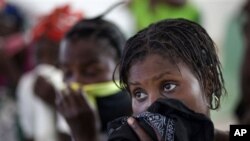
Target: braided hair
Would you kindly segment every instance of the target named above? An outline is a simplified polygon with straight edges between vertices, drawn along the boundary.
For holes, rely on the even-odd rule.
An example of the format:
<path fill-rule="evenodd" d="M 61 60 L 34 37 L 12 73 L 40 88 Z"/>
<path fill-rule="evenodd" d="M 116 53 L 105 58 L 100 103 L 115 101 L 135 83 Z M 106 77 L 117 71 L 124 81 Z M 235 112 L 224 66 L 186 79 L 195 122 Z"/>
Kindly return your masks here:
<path fill-rule="evenodd" d="M 170 61 L 176 63 L 180 61 L 186 64 L 194 73 L 197 78 L 201 84 L 201 86 L 206 93 L 206 95 L 210 100 L 210 109 L 218 109 L 220 102 L 220 98 L 223 93 L 227 93 L 224 87 L 224 82 L 221 70 L 221 66 L 220 62 L 216 53 L 216 48 L 212 40 L 204 29 L 199 25 L 193 22 L 183 19 L 168 19 L 170 20 L 165 20 L 152 24 L 148 27 L 142 30 L 128 40 L 125 46 L 120 62 L 118 66 L 119 70 L 120 87 L 129 91 L 128 84 L 128 80 L 129 70 L 136 61 L 142 60 L 148 55 L 155 53 L 161 55 L 166 58 Z M 217 102 L 216 106 L 212 108 L 213 104 L 213 95 L 217 97 Z"/>

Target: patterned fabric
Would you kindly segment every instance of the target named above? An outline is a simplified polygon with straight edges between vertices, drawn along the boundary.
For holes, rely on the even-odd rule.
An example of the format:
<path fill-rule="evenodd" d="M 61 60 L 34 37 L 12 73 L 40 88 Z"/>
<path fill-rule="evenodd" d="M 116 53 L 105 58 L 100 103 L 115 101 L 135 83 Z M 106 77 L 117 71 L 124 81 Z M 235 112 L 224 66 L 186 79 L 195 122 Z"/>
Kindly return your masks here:
<path fill-rule="evenodd" d="M 174 120 L 169 120 L 167 124 L 166 133 L 164 138 L 168 140 L 166 141 L 174 141 L 174 131 L 175 133 L 174 124 Z"/>
<path fill-rule="evenodd" d="M 170 118 L 168 118 L 162 115 L 155 113 L 147 112 L 145 112 L 138 115 L 137 118 L 142 119 L 149 125 L 154 129 L 157 130 L 157 131 L 163 140 L 164 141 L 174 141 L 174 120 Z"/>
<path fill-rule="evenodd" d="M 189 109 L 181 102 L 177 100 L 173 99 L 159 99 L 154 103 L 144 112 L 134 117 L 137 121 L 141 128 L 143 128 L 146 134 L 154 141 L 158 141 L 157 134 L 160 138 L 160 141 L 212 141 L 214 137 L 214 129 L 213 124 L 210 119 L 209 119 L 204 115 L 199 113 L 195 113 L 195 112 Z M 140 141 L 136 134 L 130 127 L 127 122 L 127 117 L 121 117 L 109 123 L 108 127 L 108 131 L 109 137 L 108 141 Z"/>

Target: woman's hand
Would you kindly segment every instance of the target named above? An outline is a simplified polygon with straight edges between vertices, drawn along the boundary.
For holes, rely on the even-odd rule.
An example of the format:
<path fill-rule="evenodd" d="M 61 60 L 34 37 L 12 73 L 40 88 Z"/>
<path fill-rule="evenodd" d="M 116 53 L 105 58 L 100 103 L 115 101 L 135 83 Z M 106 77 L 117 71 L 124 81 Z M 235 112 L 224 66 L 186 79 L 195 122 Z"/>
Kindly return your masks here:
<path fill-rule="evenodd" d="M 84 97 L 80 90 L 77 92 L 73 91 L 69 86 L 66 90 L 58 94 L 57 95 L 56 100 L 57 110 L 63 115 L 70 127 L 75 141 L 86 141 L 84 140 L 92 141 L 96 141 L 97 139 L 96 119 L 95 114 L 93 110 L 88 103 Z"/>
<path fill-rule="evenodd" d="M 38 76 L 36 80 L 34 85 L 34 89 L 35 95 L 39 97 L 41 99 L 46 103 L 54 108 L 55 108 L 55 103 L 56 91 L 52 84 L 47 81 L 44 77 L 40 76 Z"/>
<path fill-rule="evenodd" d="M 134 131 L 137 135 L 140 140 L 141 141 L 153 141 L 146 132 L 142 129 L 138 123 L 133 117 L 129 117 L 127 121 L 129 125 Z M 156 133 L 158 140 L 159 141 L 160 141 L 160 137 L 161 138 L 159 134 L 158 133 L 157 131 Z"/>

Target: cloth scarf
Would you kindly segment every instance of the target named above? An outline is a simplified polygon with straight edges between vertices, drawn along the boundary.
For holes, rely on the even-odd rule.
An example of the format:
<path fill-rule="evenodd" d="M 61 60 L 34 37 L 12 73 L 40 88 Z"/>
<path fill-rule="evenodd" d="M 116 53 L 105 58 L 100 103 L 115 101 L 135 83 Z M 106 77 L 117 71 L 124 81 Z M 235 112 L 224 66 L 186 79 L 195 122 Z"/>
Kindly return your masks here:
<path fill-rule="evenodd" d="M 188 108 L 183 104 L 179 101 L 172 99 L 159 99 L 148 108 L 147 111 L 133 117 L 137 120 L 139 124 L 151 138 L 152 140 L 156 141 L 158 140 L 155 131 L 157 131 L 161 138 L 161 141 L 213 141 L 214 135 L 214 128 L 213 124 L 209 118 L 202 114 L 196 113 Z M 108 131 L 109 137 L 108 141 L 140 141 L 135 132 L 131 129 L 127 123 L 127 117 L 122 117 L 113 121 L 108 124 Z"/>
<path fill-rule="evenodd" d="M 82 94 L 85 94 L 82 96 L 86 97 L 88 103 L 95 109 L 97 108 L 96 101 L 95 99 L 98 97 L 105 97 L 110 96 L 116 94 L 122 90 L 112 81 L 108 81 L 106 82 L 97 83 L 93 84 L 83 85 L 79 83 L 75 82 L 71 82 L 70 81 L 69 86 L 73 91 L 77 91 L 81 90 Z M 46 64 L 42 64 L 36 67 L 36 75 L 39 76 L 39 75 L 44 77 L 50 83 L 55 87 L 57 91 L 65 91 L 67 87 L 67 86 L 63 80 L 63 72 L 53 66 Z"/>
<path fill-rule="evenodd" d="M 31 40 L 32 43 L 35 42 L 41 38 L 45 36 L 53 41 L 58 42 L 63 38 L 65 33 L 69 31 L 72 26 L 77 22 L 83 18 L 83 14 L 80 12 L 73 12 L 68 4 L 57 8 L 54 10 L 48 15 L 41 18 L 40 20 L 31 31 L 32 41 Z"/>
<path fill-rule="evenodd" d="M 82 92 L 82 93 L 87 95 L 83 95 L 86 96 L 87 100 L 91 106 L 93 106 L 95 108 L 97 107 L 95 98 L 100 97 L 105 97 L 113 95 L 121 91 L 113 81 L 110 81 L 106 82 L 99 83 L 84 85 L 84 86 L 79 83 L 75 82 L 70 83 L 70 87 L 75 91 L 79 91 L 80 88 Z"/>

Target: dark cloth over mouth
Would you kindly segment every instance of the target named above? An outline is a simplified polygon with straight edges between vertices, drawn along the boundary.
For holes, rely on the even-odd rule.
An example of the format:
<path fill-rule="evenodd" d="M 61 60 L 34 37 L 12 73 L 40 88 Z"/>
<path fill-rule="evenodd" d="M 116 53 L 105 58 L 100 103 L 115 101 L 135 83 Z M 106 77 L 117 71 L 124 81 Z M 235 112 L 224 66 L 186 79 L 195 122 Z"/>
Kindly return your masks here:
<path fill-rule="evenodd" d="M 213 141 L 214 137 L 214 128 L 213 124 L 209 118 L 202 114 L 194 112 L 188 108 L 181 102 L 177 100 L 173 99 L 159 99 L 151 105 L 147 110 L 147 111 L 140 114 L 134 117 L 147 134 L 150 136 L 153 141 L 158 141 L 156 131 L 161 138 L 160 141 Z M 133 129 L 128 125 L 127 120 L 128 117 L 121 117 L 113 121 L 108 124 L 108 132 L 109 136 L 108 141 L 140 141 Z"/>

